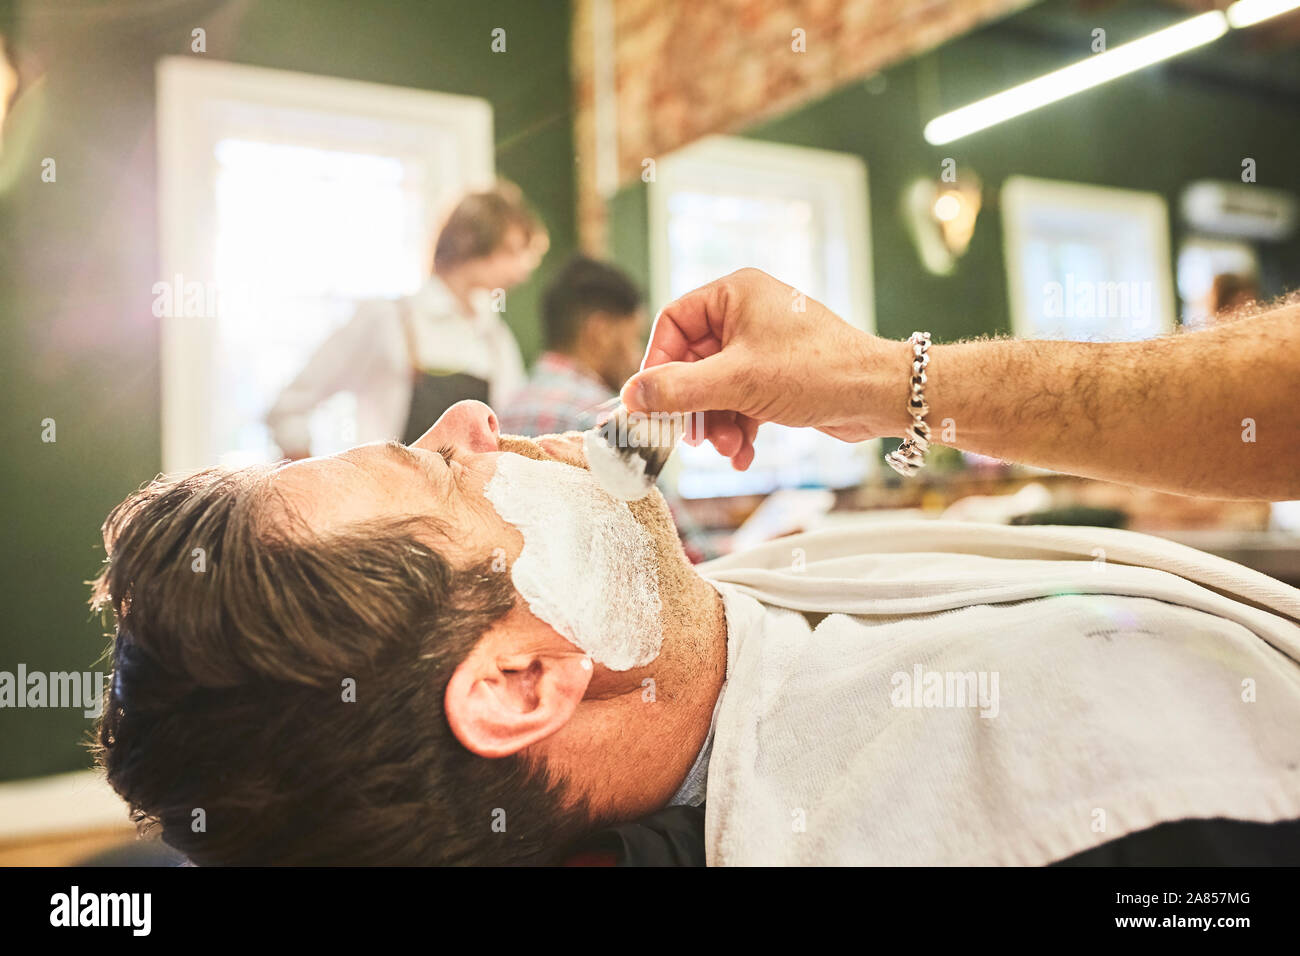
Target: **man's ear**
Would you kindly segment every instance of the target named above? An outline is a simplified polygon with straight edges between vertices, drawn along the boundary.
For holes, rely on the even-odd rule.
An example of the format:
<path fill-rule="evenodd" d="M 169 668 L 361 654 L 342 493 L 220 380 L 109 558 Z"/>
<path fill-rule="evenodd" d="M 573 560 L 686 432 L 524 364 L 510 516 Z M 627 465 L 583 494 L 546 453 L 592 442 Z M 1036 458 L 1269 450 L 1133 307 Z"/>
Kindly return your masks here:
<path fill-rule="evenodd" d="M 509 756 L 553 734 L 566 724 L 585 695 L 593 673 L 592 660 L 526 611 L 516 608 L 486 632 L 449 679 L 443 709 L 454 735 L 471 753 L 490 758 Z"/>

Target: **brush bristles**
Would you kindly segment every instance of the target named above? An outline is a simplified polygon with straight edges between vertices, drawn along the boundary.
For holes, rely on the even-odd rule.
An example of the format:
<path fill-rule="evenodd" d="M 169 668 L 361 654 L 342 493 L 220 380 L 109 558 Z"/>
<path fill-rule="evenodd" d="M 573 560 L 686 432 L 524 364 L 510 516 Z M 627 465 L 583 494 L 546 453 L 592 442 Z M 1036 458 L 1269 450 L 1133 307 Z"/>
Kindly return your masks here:
<path fill-rule="evenodd" d="M 641 413 L 630 413 L 620 403 L 605 422 L 597 428 L 605 444 L 614 451 L 630 475 L 640 478 L 648 489 L 653 485 L 671 455 L 682 429 L 672 417 L 649 416 Z"/>

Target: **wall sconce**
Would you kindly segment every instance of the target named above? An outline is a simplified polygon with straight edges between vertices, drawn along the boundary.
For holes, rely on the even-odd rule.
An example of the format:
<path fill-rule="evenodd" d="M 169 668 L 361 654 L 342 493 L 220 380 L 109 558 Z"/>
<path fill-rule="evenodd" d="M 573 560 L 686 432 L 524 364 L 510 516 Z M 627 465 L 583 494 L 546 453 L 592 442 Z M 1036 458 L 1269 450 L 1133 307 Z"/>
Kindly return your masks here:
<path fill-rule="evenodd" d="M 963 169 L 959 183 L 923 178 L 914 179 L 905 190 L 903 208 L 909 234 L 926 269 L 935 275 L 950 275 L 955 270 L 956 262 L 968 249 L 982 203 L 980 179 L 973 173 Z"/>

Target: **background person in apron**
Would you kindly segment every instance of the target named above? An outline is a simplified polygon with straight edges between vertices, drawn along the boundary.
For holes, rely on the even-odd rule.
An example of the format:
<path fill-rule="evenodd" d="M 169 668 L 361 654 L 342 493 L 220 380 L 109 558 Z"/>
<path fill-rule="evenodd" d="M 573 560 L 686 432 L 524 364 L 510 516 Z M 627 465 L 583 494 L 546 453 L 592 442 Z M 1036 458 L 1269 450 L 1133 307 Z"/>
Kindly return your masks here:
<path fill-rule="evenodd" d="M 529 278 L 548 246 L 546 230 L 514 184 L 500 183 L 493 189 L 465 196 L 450 214 L 437 239 L 432 276 L 414 295 L 397 300 L 378 300 L 361 303 L 353 317 L 328 337 L 276 400 L 265 419 L 285 458 L 310 457 L 310 415 L 324 401 L 340 391 L 351 391 L 357 398 L 356 444 L 396 438 L 408 442 L 422 434 L 452 403 L 475 398 L 501 408 L 524 382 L 524 369 L 517 342 L 501 315 L 488 307 L 492 289 L 510 289 Z"/>

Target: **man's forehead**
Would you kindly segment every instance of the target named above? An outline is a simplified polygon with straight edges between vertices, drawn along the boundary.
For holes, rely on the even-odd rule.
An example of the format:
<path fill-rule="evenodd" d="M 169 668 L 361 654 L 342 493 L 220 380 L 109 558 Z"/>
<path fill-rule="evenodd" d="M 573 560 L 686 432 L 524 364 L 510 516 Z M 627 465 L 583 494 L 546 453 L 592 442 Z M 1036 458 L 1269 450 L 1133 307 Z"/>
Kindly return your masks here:
<path fill-rule="evenodd" d="M 280 466 L 271 476 L 271 486 L 291 508 L 316 528 L 373 517 L 393 495 L 391 486 L 379 480 L 372 470 L 359 464 L 350 452 L 341 455 L 312 458 Z"/>
<path fill-rule="evenodd" d="M 272 471 L 271 482 L 277 489 L 285 492 L 313 486 L 316 482 L 338 478 L 339 480 L 360 479 L 359 470 L 354 463 L 340 456 L 322 456 L 284 463 Z"/>

